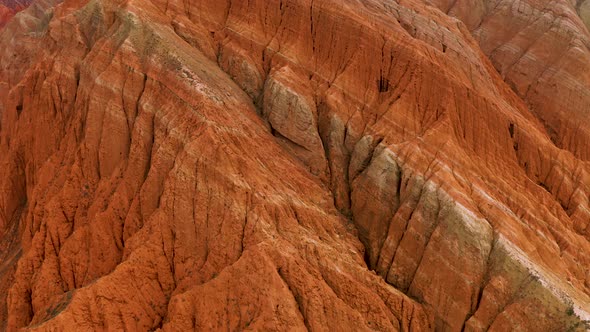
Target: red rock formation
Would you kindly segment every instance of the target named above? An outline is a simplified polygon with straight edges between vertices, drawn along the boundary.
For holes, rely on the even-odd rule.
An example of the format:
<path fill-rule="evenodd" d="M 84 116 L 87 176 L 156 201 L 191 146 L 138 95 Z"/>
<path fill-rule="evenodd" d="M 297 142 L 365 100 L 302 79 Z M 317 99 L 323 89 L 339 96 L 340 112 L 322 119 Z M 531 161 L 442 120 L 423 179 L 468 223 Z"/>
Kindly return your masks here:
<path fill-rule="evenodd" d="M 166 330 L 199 329 L 310 330 L 582 331 L 590 315 L 590 205 L 590 169 L 585 156 L 587 123 L 572 130 L 571 123 L 582 116 L 575 109 L 557 110 L 559 89 L 535 83 L 548 94 L 539 100 L 523 93 L 498 66 L 503 62 L 491 55 L 479 31 L 489 14 L 488 3 L 435 4 L 466 21 L 462 23 L 431 5 L 418 1 L 279 0 L 275 1 L 69 1 L 38 1 L 0 32 L 0 102 L 0 250 L 0 318 L 0 329 L 67 330 L 89 329 Z M 581 71 L 541 60 L 532 64 L 579 76 L 562 88 L 589 87 Z M 504 32 L 487 27 L 486 38 L 504 41 Z M 587 32 L 580 23 L 571 37 L 581 41 Z M 548 45 L 555 48 L 565 39 L 558 33 Z M 568 2 L 572 22 L 583 22 Z M 554 29 L 569 29 L 568 20 L 560 20 Z M 546 133 L 556 122 L 567 129 Z M 566 133 L 581 132 L 567 145 Z M 508 18 L 506 29 L 520 29 Z M 542 6 L 533 0 L 522 5 Z"/>
<path fill-rule="evenodd" d="M 450 4 L 435 0 L 440 8 L 464 21 L 502 76 L 515 92 L 525 100 L 532 111 L 544 125 L 549 135 L 556 145 L 572 152 L 579 158 L 586 161 L 590 159 L 590 123 L 587 110 L 590 103 L 590 34 L 588 30 L 590 26 L 590 2 L 580 0 L 575 3 L 566 0 L 552 1 L 483 1 L 457 2 Z M 479 8 L 475 12 L 469 8 Z"/>
<path fill-rule="evenodd" d="M 0 29 L 17 13 L 22 10 L 28 7 L 32 2 L 32 0 L 0 0 Z"/>
<path fill-rule="evenodd" d="M 0 27 L 3 27 L 13 15 L 13 12 L 8 8 L 1 4 L 0 5 Z"/>

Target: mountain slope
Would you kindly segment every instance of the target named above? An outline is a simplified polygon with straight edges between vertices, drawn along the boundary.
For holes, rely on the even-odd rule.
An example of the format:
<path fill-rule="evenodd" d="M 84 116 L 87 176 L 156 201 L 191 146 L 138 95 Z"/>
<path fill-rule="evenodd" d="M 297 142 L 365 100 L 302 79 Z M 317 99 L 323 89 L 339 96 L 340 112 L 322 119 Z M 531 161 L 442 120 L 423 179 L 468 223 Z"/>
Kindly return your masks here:
<path fill-rule="evenodd" d="M 507 83 L 525 100 L 534 114 L 541 120 L 554 143 L 558 146 L 570 151 L 583 160 L 588 160 L 590 155 L 589 138 L 588 106 L 590 102 L 590 36 L 588 29 L 589 9 L 587 1 L 579 1 L 575 4 L 567 0 L 551 1 L 499 1 L 478 0 L 471 4 L 461 1 L 450 4 L 437 0 L 437 6 L 464 21 Z"/>
<path fill-rule="evenodd" d="M 271 329 L 353 330 L 532 331 L 584 330 L 583 320 L 590 320 L 589 165 L 585 160 L 586 124 L 574 109 L 561 115 L 556 106 L 522 94 L 489 50 L 491 37 L 484 40 L 467 18 L 464 24 L 432 5 L 417 1 L 202 1 L 38 1 L 0 31 L 1 126 L 0 131 L 0 247 L 0 287 L 7 296 L 0 306 L 0 328 L 45 330 L 84 329 Z M 580 122 L 572 144 L 564 144 L 567 130 L 550 132 L 546 116 Z M 554 104 L 558 98 L 549 94 L 589 88 L 580 69 L 577 81 L 546 93 Z M 584 40 L 586 31 L 574 30 L 576 40 Z"/>
<path fill-rule="evenodd" d="M 32 0 L 2 0 L 0 3 L 0 28 L 2 28 L 15 14 L 24 9 L 28 7 L 32 2 Z"/>

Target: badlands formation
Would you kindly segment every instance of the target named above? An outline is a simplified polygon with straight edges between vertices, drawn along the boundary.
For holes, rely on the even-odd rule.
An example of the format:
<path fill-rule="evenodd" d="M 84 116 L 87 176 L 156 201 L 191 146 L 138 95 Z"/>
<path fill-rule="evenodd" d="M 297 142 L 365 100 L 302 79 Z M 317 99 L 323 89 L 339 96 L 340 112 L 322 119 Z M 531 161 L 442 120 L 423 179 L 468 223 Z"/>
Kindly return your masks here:
<path fill-rule="evenodd" d="M 29 3 L 3 0 L 0 12 L 0 134 L 0 331 L 188 330 L 445 331 L 586 331 L 590 318 L 590 0 L 35 0 L 28 8 L 9 18 Z"/>
<path fill-rule="evenodd" d="M 0 29 L 18 12 L 26 8 L 31 4 L 32 0 L 0 0 Z"/>

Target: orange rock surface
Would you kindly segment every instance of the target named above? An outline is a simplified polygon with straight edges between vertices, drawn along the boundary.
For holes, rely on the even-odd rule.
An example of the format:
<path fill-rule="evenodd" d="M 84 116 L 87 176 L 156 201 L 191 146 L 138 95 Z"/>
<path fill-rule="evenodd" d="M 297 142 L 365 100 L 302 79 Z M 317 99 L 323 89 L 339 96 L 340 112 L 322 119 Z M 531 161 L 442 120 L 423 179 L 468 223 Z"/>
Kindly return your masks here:
<path fill-rule="evenodd" d="M 0 27 L 2 27 L 12 18 L 13 14 L 12 10 L 1 4 L 0 5 Z"/>
<path fill-rule="evenodd" d="M 521 1 L 315 0 L 187 1 L 173 0 L 38 0 L 0 30 L 0 303 L 0 330 L 60 331 L 65 330 L 337 330 L 424 331 L 585 331 L 590 317 L 590 177 L 588 123 L 590 76 L 586 2 L 527 0 Z"/>
<path fill-rule="evenodd" d="M 18 12 L 26 8 L 31 4 L 32 0 L 0 0 L 0 29 Z"/>
<path fill-rule="evenodd" d="M 504 0 L 486 1 L 479 0 L 449 4 L 444 1 L 434 0 L 442 10 L 446 10 L 451 15 L 463 20 L 503 78 L 526 103 L 544 126 L 548 134 L 556 146 L 570 151 L 579 158 L 586 161 L 590 160 L 590 119 L 588 115 L 588 105 L 590 105 L 590 35 L 590 1 L 579 0 L 574 3 L 566 0 L 550 1 L 508 1 Z"/>

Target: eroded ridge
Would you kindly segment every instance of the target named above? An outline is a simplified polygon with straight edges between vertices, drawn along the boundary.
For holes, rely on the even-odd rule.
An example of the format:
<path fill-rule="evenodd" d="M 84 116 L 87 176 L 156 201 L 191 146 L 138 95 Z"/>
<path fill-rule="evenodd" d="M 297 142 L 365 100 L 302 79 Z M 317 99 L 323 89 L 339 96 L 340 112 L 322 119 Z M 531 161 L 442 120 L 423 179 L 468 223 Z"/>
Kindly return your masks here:
<path fill-rule="evenodd" d="M 463 24 L 437 8 L 418 1 L 161 1 L 96 1 L 38 2 L 0 32 L 5 49 L 0 51 L 1 105 L 0 158 L 0 227 L 6 255 L 0 257 L 0 285 L 7 295 L 0 308 L 1 328 L 172 330 L 186 329 L 411 330 L 477 331 L 522 329 L 531 331 L 582 330 L 589 317 L 589 174 L 584 155 L 551 138 L 537 110 L 507 82 L 469 23 Z"/>

